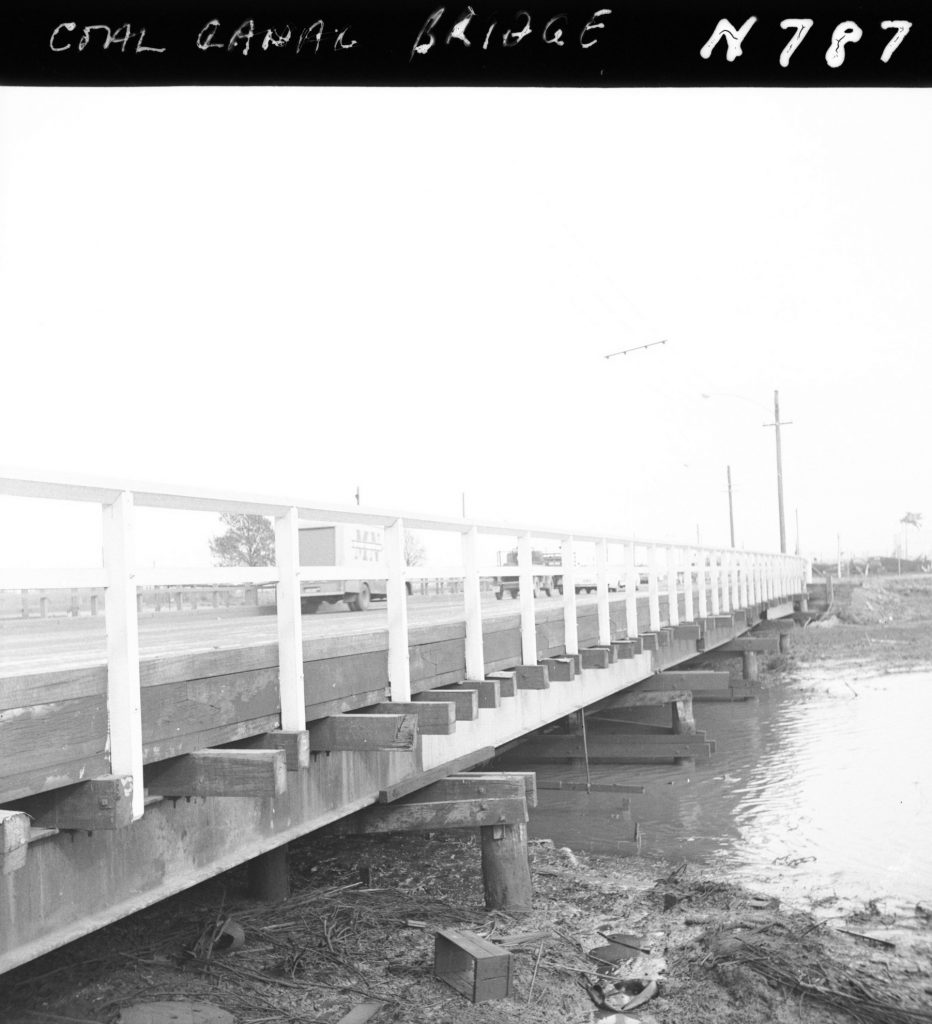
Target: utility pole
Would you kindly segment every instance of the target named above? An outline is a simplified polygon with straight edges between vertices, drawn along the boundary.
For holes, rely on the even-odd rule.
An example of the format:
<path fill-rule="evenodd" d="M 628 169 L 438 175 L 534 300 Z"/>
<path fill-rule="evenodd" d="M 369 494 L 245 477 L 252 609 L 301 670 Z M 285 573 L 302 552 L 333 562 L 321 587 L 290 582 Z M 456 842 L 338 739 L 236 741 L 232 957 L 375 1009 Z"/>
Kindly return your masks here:
<path fill-rule="evenodd" d="M 780 545 L 781 553 L 786 553 L 786 536 L 783 489 L 781 430 L 781 426 L 790 425 L 792 421 L 781 422 L 779 406 L 779 391 L 774 390 L 774 422 L 763 426 L 775 428 L 776 446 L 777 481 Z"/>
<path fill-rule="evenodd" d="M 735 547 L 735 536 L 734 527 L 733 506 L 731 469 L 729 464 L 727 467 L 727 482 L 729 511 L 730 533 L 730 545 L 733 550 Z"/>
<path fill-rule="evenodd" d="M 799 521 L 798 506 L 795 510 L 796 532 L 795 554 L 799 557 L 800 551 L 800 540 Z"/>
<path fill-rule="evenodd" d="M 355 501 L 358 507 L 360 504 L 360 488 L 358 484 L 355 493 Z"/>

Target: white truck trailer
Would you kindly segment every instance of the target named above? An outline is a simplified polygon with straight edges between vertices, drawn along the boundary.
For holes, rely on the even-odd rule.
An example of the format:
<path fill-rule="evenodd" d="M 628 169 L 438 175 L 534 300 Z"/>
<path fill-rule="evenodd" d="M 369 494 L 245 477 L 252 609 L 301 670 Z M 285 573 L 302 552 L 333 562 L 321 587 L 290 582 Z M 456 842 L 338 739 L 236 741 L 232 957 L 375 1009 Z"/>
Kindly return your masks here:
<path fill-rule="evenodd" d="M 373 600 L 384 600 L 386 596 L 386 584 L 382 559 L 383 543 L 382 528 L 359 524 L 325 524 L 301 521 L 299 525 L 299 561 L 302 566 L 358 566 L 358 578 L 301 582 L 301 607 L 303 615 L 317 612 L 324 603 L 335 604 L 343 600 L 352 611 L 365 611 Z"/>

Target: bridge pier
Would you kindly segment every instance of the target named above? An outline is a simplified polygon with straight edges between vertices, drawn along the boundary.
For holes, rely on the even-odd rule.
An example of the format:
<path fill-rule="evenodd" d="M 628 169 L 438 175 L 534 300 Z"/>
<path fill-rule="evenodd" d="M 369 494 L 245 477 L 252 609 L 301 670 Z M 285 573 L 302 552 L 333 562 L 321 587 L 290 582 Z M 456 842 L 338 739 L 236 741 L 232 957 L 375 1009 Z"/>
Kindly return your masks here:
<path fill-rule="evenodd" d="M 742 662 L 743 680 L 750 682 L 759 682 L 759 665 L 757 652 L 748 650 L 742 651 Z"/>
<path fill-rule="evenodd" d="M 251 897 L 266 902 L 279 902 L 287 898 L 291 893 L 289 867 L 288 844 L 286 843 L 254 858 L 248 862 L 248 892 Z"/>

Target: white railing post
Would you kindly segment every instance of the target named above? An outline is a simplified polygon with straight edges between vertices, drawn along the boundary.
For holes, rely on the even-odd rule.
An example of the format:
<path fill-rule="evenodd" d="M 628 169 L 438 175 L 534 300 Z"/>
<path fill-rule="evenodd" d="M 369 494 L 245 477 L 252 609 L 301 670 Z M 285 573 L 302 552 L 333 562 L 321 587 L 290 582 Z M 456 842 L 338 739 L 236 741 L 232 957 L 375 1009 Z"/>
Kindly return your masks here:
<path fill-rule="evenodd" d="M 532 558 L 531 533 L 525 532 L 518 537 L 518 567 L 522 647 L 522 661 L 524 665 L 537 665 L 536 623 L 535 618 L 534 577 Z"/>
<path fill-rule="evenodd" d="M 607 646 L 611 644 L 611 631 L 608 584 L 608 547 L 606 539 L 602 538 L 597 541 L 595 546 L 597 591 L 598 631 L 600 645 Z"/>
<path fill-rule="evenodd" d="M 685 597 L 685 620 L 690 623 L 694 621 L 693 565 L 695 552 L 687 547 L 684 551 L 684 575 Z"/>
<path fill-rule="evenodd" d="M 661 626 L 660 617 L 659 588 L 657 548 L 651 544 L 647 549 L 648 555 L 648 596 L 649 618 L 649 631 L 658 632 Z"/>
<path fill-rule="evenodd" d="M 730 585 L 731 557 L 729 551 L 722 551 L 721 580 L 721 603 L 723 613 L 727 614 L 732 611 Z"/>
<path fill-rule="evenodd" d="M 386 576 L 388 632 L 388 672 L 391 701 L 406 702 L 411 699 L 406 590 L 405 581 L 404 521 L 400 518 L 384 529 L 384 548 Z"/>
<path fill-rule="evenodd" d="M 103 563 L 107 576 L 105 596 L 108 674 L 107 693 L 111 774 L 133 777 L 132 814 L 135 821 L 143 816 L 145 803 L 141 709 L 138 626 L 134 564 L 134 502 L 131 492 L 122 491 L 113 503 L 102 506 Z"/>
<path fill-rule="evenodd" d="M 749 576 L 750 557 L 747 553 L 743 553 L 741 557 L 741 577 L 740 581 L 741 587 L 741 599 L 742 607 L 749 608 L 751 603 L 751 592 Z"/>
<path fill-rule="evenodd" d="M 635 543 L 632 541 L 625 544 L 626 572 L 625 590 L 626 636 L 630 639 L 637 638 L 639 631 L 637 607 L 637 591 L 639 583 L 639 574 L 637 569 Z"/>
<path fill-rule="evenodd" d="M 734 550 L 730 552 L 730 573 L 731 595 L 731 602 L 732 610 L 737 610 L 741 607 L 740 596 L 739 574 L 740 568 L 740 555 Z"/>
<path fill-rule="evenodd" d="M 464 567 L 464 601 L 466 636 L 465 641 L 466 680 L 483 680 L 485 675 L 478 545 L 478 529 L 474 526 L 462 533 L 462 552 Z"/>
<path fill-rule="evenodd" d="M 719 552 L 713 549 L 709 556 L 710 582 L 711 612 L 713 616 L 717 615 L 721 612 L 719 581 Z"/>
<path fill-rule="evenodd" d="M 757 555 L 752 553 L 748 557 L 749 596 L 750 603 L 754 606 L 760 604 L 759 600 L 757 580 Z"/>
<path fill-rule="evenodd" d="M 707 553 L 703 550 L 697 550 L 697 557 L 698 608 L 698 616 L 703 619 L 708 616 L 708 603 L 706 587 L 707 571 L 706 572 L 707 560 Z"/>
<path fill-rule="evenodd" d="M 279 577 L 276 592 L 276 604 L 279 652 L 279 686 L 282 730 L 290 732 L 303 731 L 306 726 L 306 702 L 304 685 L 298 516 L 297 508 L 293 507 L 275 518 L 275 554 Z"/>
<path fill-rule="evenodd" d="M 670 546 L 667 550 L 667 560 L 668 619 L 669 625 L 674 626 L 679 625 L 678 586 L 678 569 L 677 548 Z"/>
<path fill-rule="evenodd" d="M 575 548 L 573 538 L 570 536 L 563 539 L 561 543 L 564 624 L 564 641 L 566 654 L 579 654 L 577 608 L 575 582 L 576 575 Z"/>

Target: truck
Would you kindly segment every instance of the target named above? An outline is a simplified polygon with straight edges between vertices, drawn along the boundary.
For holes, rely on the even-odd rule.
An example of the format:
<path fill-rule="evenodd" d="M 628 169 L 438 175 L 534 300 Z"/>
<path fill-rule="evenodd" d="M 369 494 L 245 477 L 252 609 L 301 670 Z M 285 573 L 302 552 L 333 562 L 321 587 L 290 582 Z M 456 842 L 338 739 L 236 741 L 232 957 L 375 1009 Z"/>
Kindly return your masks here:
<path fill-rule="evenodd" d="M 358 578 L 315 581 L 301 581 L 301 614 L 314 614 L 325 604 L 335 604 L 343 600 L 351 611 L 365 611 L 373 600 L 385 600 L 387 595 L 382 557 L 383 545 L 383 530 L 370 525 L 336 523 L 332 524 L 298 521 L 299 561 L 302 566 L 358 566 Z"/>
<path fill-rule="evenodd" d="M 561 572 L 555 574 L 541 575 L 535 574 L 533 578 L 534 596 L 550 596 L 554 593 L 563 593 L 563 577 Z M 597 578 L 590 567 L 581 567 L 582 571 L 575 574 L 574 587 L 576 594 L 595 593 L 597 589 Z M 536 567 L 549 567 L 562 568 L 562 557 L 560 553 L 532 550 L 532 564 Z M 519 576 L 500 576 L 495 596 L 500 600 L 507 594 L 516 599 L 519 593 Z M 517 566 L 517 549 L 513 549 L 505 554 L 505 564 Z M 613 592 L 624 589 L 624 581 L 610 581 L 609 590 Z"/>

